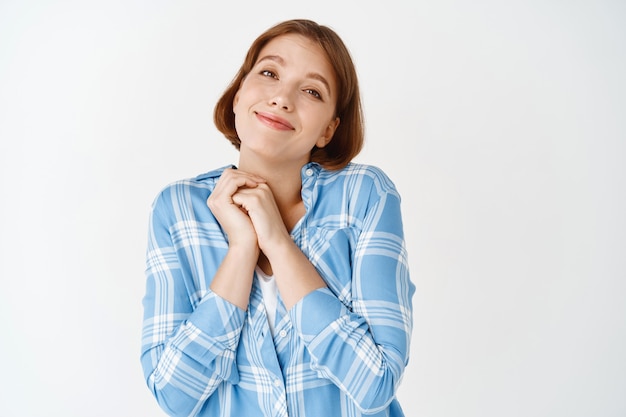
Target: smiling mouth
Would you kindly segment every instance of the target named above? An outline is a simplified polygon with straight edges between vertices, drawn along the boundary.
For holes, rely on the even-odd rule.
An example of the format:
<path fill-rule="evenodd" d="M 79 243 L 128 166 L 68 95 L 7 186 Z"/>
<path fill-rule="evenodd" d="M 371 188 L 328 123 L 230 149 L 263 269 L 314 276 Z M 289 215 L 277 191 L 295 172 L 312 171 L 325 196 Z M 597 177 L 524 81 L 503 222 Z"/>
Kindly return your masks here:
<path fill-rule="evenodd" d="M 294 127 L 286 120 L 270 113 L 259 112 L 255 112 L 256 117 L 264 124 L 274 129 L 279 130 L 287 131 L 288 130 L 294 130 Z"/>

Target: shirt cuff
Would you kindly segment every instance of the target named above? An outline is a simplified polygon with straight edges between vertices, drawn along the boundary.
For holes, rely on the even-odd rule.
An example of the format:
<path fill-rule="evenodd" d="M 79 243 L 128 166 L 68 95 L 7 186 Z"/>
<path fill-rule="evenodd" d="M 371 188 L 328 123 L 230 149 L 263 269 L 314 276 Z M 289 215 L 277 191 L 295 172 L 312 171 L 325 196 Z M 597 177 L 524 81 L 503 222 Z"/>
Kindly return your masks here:
<path fill-rule="evenodd" d="M 305 342 L 311 342 L 315 337 L 328 330 L 331 324 L 341 317 L 350 313 L 345 306 L 328 288 L 320 288 L 308 294 L 299 301 L 289 312 L 291 320 L 297 330 Z"/>
<path fill-rule="evenodd" d="M 173 340 L 173 344 L 191 356 L 201 360 L 202 357 L 220 355 L 226 350 L 235 351 L 237 347 L 245 316 L 245 312 L 211 291 L 210 290 L 200 302 L 194 311 L 183 324 L 183 328 L 177 339 Z"/>

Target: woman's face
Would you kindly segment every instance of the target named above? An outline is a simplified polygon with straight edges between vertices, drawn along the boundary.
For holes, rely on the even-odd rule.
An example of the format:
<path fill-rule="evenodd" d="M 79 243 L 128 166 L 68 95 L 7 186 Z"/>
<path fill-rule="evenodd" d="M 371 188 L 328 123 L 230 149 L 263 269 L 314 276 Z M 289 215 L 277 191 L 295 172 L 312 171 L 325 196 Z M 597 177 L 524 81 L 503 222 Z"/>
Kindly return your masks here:
<path fill-rule="evenodd" d="M 301 35 L 288 34 L 273 39 L 260 51 L 259 56 L 253 68 L 243 81 L 234 99 L 235 126 L 241 142 L 240 152 L 242 156 L 250 152 L 274 162 L 294 162 L 302 166 L 310 160 L 310 152 L 314 146 L 323 147 L 330 141 L 339 121 L 335 114 L 335 106 L 337 99 L 337 89 L 334 71 L 321 47 Z"/>

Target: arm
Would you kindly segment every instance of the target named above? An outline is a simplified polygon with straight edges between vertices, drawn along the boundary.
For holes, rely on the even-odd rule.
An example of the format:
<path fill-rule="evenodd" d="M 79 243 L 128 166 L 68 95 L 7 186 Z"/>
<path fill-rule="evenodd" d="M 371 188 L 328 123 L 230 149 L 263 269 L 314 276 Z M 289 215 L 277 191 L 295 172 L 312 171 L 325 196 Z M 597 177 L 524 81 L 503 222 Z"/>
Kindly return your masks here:
<path fill-rule="evenodd" d="M 207 204 L 225 232 L 228 236 L 228 252 L 221 264 L 211 283 L 211 290 L 243 310 L 247 310 L 252 283 L 253 272 L 258 260 L 259 250 L 255 229 L 248 215 L 233 199 L 234 195 L 244 190 L 254 190 L 265 182 L 262 178 L 239 170 L 227 169 L 222 175 L 215 188 L 207 200 Z"/>
<path fill-rule="evenodd" d="M 147 383 L 162 408 L 173 416 L 194 416 L 222 381 L 237 382 L 238 376 L 235 359 L 240 332 L 244 321 L 245 312 L 208 289 L 202 294 L 194 287 L 193 268 L 198 266 L 185 254 L 191 248 L 198 250 L 199 243 L 190 242 L 180 243 L 181 235 L 175 231 L 173 226 L 176 221 L 172 202 L 177 199 L 176 188 L 170 188 L 157 198 L 150 217 L 146 275 L 147 281 L 144 303 L 144 314 L 141 361 Z M 225 245 L 208 241 L 206 245 L 216 244 L 210 249 L 216 262 L 226 253 Z M 214 225 L 216 233 L 220 233 L 218 226 Z"/>
<path fill-rule="evenodd" d="M 407 256 L 404 245 L 399 197 L 391 185 L 384 193 L 372 192 L 362 228 L 352 251 L 352 311 L 348 310 L 328 288 L 319 289 L 306 296 L 291 309 L 290 314 L 294 327 L 299 333 L 312 357 L 312 368 L 317 371 L 319 376 L 329 379 L 350 396 L 358 407 L 365 413 L 372 413 L 385 409 L 393 399 L 408 360 L 410 339 L 412 328 L 412 298 L 414 287 L 409 278 Z"/>
<path fill-rule="evenodd" d="M 283 301 L 288 310 L 306 295 L 313 291 L 327 286 L 314 267 L 291 238 L 288 232 L 271 190 L 267 184 L 259 184 L 255 187 L 239 189 L 233 196 L 234 202 L 246 212 L 254 228 L 257 238 L 258 246 L 267 258 L 272 268 L 272 273 L 276 278 L 276 282 Z"/>

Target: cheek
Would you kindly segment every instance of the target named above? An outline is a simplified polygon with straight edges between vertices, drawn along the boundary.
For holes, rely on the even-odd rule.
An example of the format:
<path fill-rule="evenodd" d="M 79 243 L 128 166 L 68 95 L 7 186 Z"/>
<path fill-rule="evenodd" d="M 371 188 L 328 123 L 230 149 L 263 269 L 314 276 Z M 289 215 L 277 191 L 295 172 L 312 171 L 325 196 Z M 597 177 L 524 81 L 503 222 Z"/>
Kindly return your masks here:
<path fill-rule="evenodd" d="M 237 111 L 237 106 L 239 102 L 240 94 L 240 90 L 238 90 L 233 100 L 232 110 L 236 115 Z"/>
<path fill-rule="evenodd" d="M 234 113 L 234 123 L 235 129 L 239 136 L 241 137 L 242 133 L 245 131 L 245 127 L 242 123 L 242 118 L 241 113 L 237 111 L 237 108 L 235 108 Z"/>
<path fill-rule="evenodd" d="M 241 83 L 233 99 L 233 112 L 237 114 L 237 110 L 241 111 L 243 110 L 243 106 L 246 101 L 250 91 L 249 84 L 245 78 Z"/>

